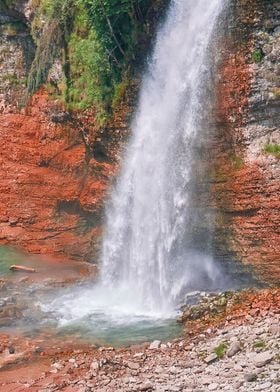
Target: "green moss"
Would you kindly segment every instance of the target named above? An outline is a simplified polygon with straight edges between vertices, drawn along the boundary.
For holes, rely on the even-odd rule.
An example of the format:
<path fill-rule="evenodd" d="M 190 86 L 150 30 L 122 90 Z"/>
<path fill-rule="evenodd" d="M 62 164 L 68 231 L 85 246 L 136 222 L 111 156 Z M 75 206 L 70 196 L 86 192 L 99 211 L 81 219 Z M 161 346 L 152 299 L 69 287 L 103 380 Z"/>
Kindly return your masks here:
<path fill-rule="evenodd" d="M 26 27 L 21 21 L 15 21 L 17 22 L 12 22 L 1 25 L 1 34 L 3 34 L 7 36 L 12 37 L 16 36 L 19 32 L 24 31 L 25 31 Z"/>
<path fill-rule="evenodd" d="M 19 85 L 24 83 L 24 80 L 19 78 L 16 74 L 12 73 L 5 73 L 7 74 L 0 75 L 0 81 L 5 83 L 6 82 L 15 87 Z"/>
<path fill-rule="evenodd" d="M 112 100 L 112 107 L 113 111 L 125 98 L 125 95 L 128 87 L 129 85 L 129 79 L 128 77 L 124 77 L 122 81 L 115 86 L 114 90 L 114 94 Z"/>
<path fill-rule="evenodd" d="M 65 76 L 63 89 L 55 88 L 55 94 L 61 89 L 61 95 L 69 109 L 84 109 L 93 105 L 102 124 L 105 120 L 126 96 L 126 90 L 129 85 L 131 65 L 136 63 L 140 53 L 145 49 L 145 44 L 152 31 L 150 22 L 155 15 L 159 15 L 169 0 L 102 0 L 95 1 L 89 0 L 32 0 L 32 7 L 35 15 L 32 24 L 32 35 L 37 45 L 36 52 L 27 83 L 28 93 L 32 94 L 43 84 L 47 83 L 49 72 L 54 62 L 58 59 L 62 62 Z"/>
<path fill-rule="evenodd" d="M 263 149 L 264 152 L 268 154 L 274 155 L 276 158 L 280 158 L 280 145 L 276 143 L 269 143 L 271 144 L 266 144 Z"/>
<path fill-rule="evenodd" d="M 9 8 L 10 7 L 14 4 L 15 0 L 2 0 L 5 6 Z"/>
<path fill-rule="evenodd" d="M 233 167 L 238 170 L 242 168 L 243 167 L 245 163 L 243 158 L 237 155 L 234 154 L 230 156 L 230 160 Z"/>
<path fill-rule="evenodd" d="M 228 345 L 225 343 L 223 342 L 218 345 L 218 346 L 213 349 L 213 352 L 215 352 L 218 358 L 221 359 L 224 357 L 226 349 L 227 349 Z"/>
<path fill-rule="evenodd" d="M 266 347 L 266 343 L 263 341 L 257 341 L 255 342 L 254 342 L 253 346 L 254 348 L 258 348 L 262 349 Z"/>
<path fill-rule="evenodd" d="M 256 63 L 260 63 L 262 61 L 263 57 L 263 53 L 261 49 L 257 49 L 253 51 L 252 56 L 252 60 Z"/>

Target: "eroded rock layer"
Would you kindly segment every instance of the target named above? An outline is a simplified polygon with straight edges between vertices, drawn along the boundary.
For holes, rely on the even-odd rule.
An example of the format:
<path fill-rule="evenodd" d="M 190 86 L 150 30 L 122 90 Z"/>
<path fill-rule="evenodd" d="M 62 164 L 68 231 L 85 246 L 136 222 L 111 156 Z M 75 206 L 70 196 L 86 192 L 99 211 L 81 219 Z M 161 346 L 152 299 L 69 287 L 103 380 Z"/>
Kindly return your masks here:
<path fill-rule="evenodd" d="M 228 255 L 230 249 L 233 256 L 247 263 L 254 265 L 259 273 L 270 281 L 280 281 L 280 238 L 279 226 L 280 168 L 279 155 L 265 152 L 266 146 L 270 144 L 279 145 L 280 139 L 280 112 L 279 108 L 280 98 L 278 90 L 280 85 L 279 68 L 280 41 L 279 18 L 280 6 L 278 1 L 244 1 L 238 0 L 232 13 L 233 21 L 226 38 L 226 49 L 220 69 L 216 118 L 218 119 L 213 144 L 214 158 L 216 162 L 213 171 L 213 181 L 211 193 L 216 209 L 216 251 L 222 255 Z"/>

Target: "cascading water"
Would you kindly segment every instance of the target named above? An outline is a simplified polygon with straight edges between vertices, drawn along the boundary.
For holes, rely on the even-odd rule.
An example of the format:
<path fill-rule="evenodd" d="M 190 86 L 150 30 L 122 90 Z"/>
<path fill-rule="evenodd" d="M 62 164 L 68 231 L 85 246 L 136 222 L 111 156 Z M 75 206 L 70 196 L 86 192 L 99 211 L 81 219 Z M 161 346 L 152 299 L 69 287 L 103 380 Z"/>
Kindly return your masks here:
<path fill-rule="evenodd" d="M 227 0 L 172 0 L 164 26 L 159 30 L 155 47 L 141 90 L 138 107 L 132 127 L 132 134 L 120 175 L 107 210 L 107 219 L 103 245 L 101 278 L 99 284 L 92 288 L 76 291 L 62 297 L 45 306 L 45 310 L 53 311 L 66 321 L 90 317 L 95 322 L 99 317 L 104 326 L 116 320 L 120 323 L 128 320 L 128 315 L 162 317 L 168 317 L 180 302 L 181 295 L 191 290 L 209 288 L 220 276 L 206 245 L 207 237 L 199 244 L 194 244 L 192 234 L 199 219 L 193 211 L 193 202 L 195 198 L 195 175 L 196 159 L 194 149 L 200 139 L 204 137 L 205 121 L 206 117 L 210 67 L 209 52 L 221 13 Z M 205 215 L 205 226 L 208 219 Z"/>
<path fill-rule="evenodd" d="M 192 152 L 198 138 L 204 138 L 202 133 L 204 113 L 206 109 L 206 88 L 209 66 L 209 47 L 215 26 L 224 4 L 225 0 L 172 0 L 166 24 L 159 32 L 153 56 L 142 87 L 139 105 L 132 128 L 133 132 L 118 184 L 113 194 L 111 204 L 107 211 L 107 226 L 103 246 L 102 285 L 125 291 L 133 297 L 134 307 L 138 305 L 145 311 L 165 311 L 173 308 L 182 290 L 206 280 L 210 281 L 216 278 L 217 272 L 209 255 L 199 254 L 193 250 L 187 235 L 191 230 L 190 225 L 195 225 L 191 208 L 193 194 L 192 190 L 194 181 L 193 168 L 196 158 Z"/>

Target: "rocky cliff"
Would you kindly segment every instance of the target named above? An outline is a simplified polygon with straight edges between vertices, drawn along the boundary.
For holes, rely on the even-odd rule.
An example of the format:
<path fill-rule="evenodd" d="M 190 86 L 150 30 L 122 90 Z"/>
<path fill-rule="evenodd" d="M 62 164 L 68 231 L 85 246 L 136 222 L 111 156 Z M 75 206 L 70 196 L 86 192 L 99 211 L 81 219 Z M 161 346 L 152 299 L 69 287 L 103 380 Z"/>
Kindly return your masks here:
<path fill-rule="evenodd" d="M 68 112 L 62 103 L 43 88 L 27 102 L 23 102 L 25 82 L 34 54 L 34 44 L 30 35 L 28 22 L 29 10 L 27 1 L 22 1 L 11 11 L 1 3 L 0 35 L 0 136 L 2 148 L 0 158 L 0 243 L 15 245 L 34 253 L 47 253 L 64 255 L 69 258 L 89 260 L 96 258 L 103 220 L 103 210 L 109 185 L 117 170 L 120 152 L 128 133 L 129 121 L 138 84 L 133 81 L 112 119 L 104 129 L 96 128 L 94 110 Z M 207 154 L 211 158 L 210 177 L 211 204 L 215 221 L 214 246 L 216 255 L 221 258 L 232 258 L 253 265 L 262 276 L 279 281 L 280 277 L 279 207 L 280 185 L 279 147 L 280 139 L 279 129 L 280 73 L 278 61 L 280 51 L 279 4 L 278 0 L 233 0 L 230 7 L 226 33 L 222 42 L 217 83 L 217 96 Z"/>
<path fill-rule="evenodd" d="M 216 250 L 218 254 L 237 258 L 243 262 L 254 265 L 257 271 L 269 281 L 279 281 L 280 273 L 280 250 L 279 223 L 280 169 L 279 152 L 280 132 L 279 128 L 280 118 L 279 104 L 280 100 L 279 92 L 280 78 L 278 58 L 280 54 L 280 32 L 279 25 L 280 5 L 278 1 L 250 1 L 238 0 L 232 4 L 230 24 L 225 40 L 225 48 L 220 66 L 219 79 L 217 87 L 218 92 L 216 118 L 212 141 L 215 164 L 213 168 L 211 193 L 215 210 L 216 224 Z"/>

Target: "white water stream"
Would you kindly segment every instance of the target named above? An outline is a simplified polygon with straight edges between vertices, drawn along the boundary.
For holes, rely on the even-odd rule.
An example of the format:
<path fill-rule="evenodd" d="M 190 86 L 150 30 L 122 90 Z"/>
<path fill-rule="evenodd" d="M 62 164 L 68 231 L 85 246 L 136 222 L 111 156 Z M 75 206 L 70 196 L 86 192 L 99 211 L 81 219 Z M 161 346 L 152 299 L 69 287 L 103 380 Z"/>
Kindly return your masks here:
<path fill-rule="evenodd" d="M 190 232 L 190 224 L 196 225 L 191 209 L 192 188 L 195 180 L 192 170 L 197 158 L 192 152 L 198 138 L 203 138 L 203 113 L 206 109 L 205 96 L 209 65 L 209 45 L 225 0 L 173 0 L 165 26 L 159 31 L 152 59 L 143 83 L 136 117 L 132 127 L 133 133 L 120 177 L 108 211 L 102 258 L 102 285 L 124 291 L 132 300 L 133 306 L 152 312 L 173 310 L 181 292 L 202 282 L 208 287 L 209 282 L 217 278 L 217 272 L 210 255 L 199 253 L 191 249 L 186 236 L 186 227 Z"/>
<path fill-rule="evenodd" d="M 106 213 L 107 218 L 102 253 L 101 281 L 97 286 L 83 291 L 76 291 L 56 300 L 47 306 L 48 310 L 54 310 L 65 320 L 75 320 L 90 315 L 97 317 L 105 314 L 113 322 L 135 317 L 168 317 L 180 302 L 183 294 L 191 290 L 211 288 L 221 277 L 206 244 L 192 244 L 189 234 L 196 228 L 197 218 L 192 210 L 193 200 L 196 196 L 194 191 L 196 158 L 194 149 L 198 140 L 204 137 L 207 90 L 210 69 L 209 52 L 226 0 L 172 0 L 164 26 L 158 32 L 154 51 L 142 84 L 138 107 L 132 127 L 132 134 L 119 177 Z M 205 216 L 205 226 L 209 219 Z"/>

